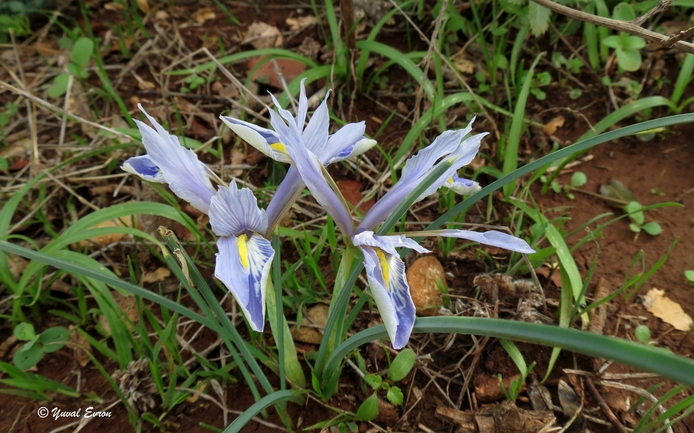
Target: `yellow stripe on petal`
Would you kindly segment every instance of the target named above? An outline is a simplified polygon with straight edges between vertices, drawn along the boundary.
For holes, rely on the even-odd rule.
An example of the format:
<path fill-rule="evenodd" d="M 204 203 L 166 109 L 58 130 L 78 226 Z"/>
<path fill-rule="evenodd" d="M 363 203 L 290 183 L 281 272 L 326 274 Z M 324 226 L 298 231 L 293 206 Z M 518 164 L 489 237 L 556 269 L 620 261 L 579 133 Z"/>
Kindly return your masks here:
<path fill-rule="evenodd" d="M 248 239 L 247 235 L 243 234 L 237 238 L 237 245 L 239 253 L 239 256 L 241 263 L 245 269 L 249 269 L 249 263 L 248 250 L 247 245 Z"/>
<path fill-rule="evenodd" d="M 286 155 L 287 154 L 286 147 L 285 145 L 280 142 L 276 142 L 278 143 L 271 144 L 270 147 L 274 150 Z"/>
<path fill-rule="evenodd" d="M 382 273 L 385 284 L 385 289 L 389 291 L 390 289 L 389 268 L 389 264 L 387 260 L 384 252 L 379 249 L 374 249 L 377 255 L 381 266 Z"/>

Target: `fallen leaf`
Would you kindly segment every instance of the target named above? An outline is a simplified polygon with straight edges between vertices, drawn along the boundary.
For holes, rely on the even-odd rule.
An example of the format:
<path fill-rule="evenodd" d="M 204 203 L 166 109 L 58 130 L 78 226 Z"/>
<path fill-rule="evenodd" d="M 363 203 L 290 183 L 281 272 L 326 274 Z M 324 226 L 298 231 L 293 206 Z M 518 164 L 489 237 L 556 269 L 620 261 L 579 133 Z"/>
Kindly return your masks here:
<path fill-rule="evenodd" d="M 281 47 L 283 43 L 283 38 L 277 27 L 269 25 L 263 22 L 253 22 L 248 28 L 246 39 L 254 48 L 259 49 L 277 47 Z"/>
<path fill-rule="evenodd" d="M 131 239 L 131 235 L 120 233 L 109 233 L 107 234 L 95 236 L 88 239 L 84 239 L 70 246 L 74 249 L 91 248 L 97 248 L 117 242 L 122 240 Z M 121 227 L 141 228 L 138 220 L 133 217 L 129 218 L 126 217 L 117 219 L 105 221 L 98 224 L 91 228 Z"/>
<path fill-rule="evenodd" d="M 104 5 L 104 9 L 111 11 L 119 11 L 124 9 L 125 7 L 123 3 L 115 2 L 109 2 L 105 4 Z"/>
<path fill-rule="evenodd" d="M 294 327 L 290 330 L 294 340 L 310 344 L 320 344 L 322 338 L 322 334 L 315 326 L 323 329 L 327 326 L 328 306 L 323 304 L 317 304 L 307 311 L 306 315 L 302 318 L 302 325 L 300 328 Z"/>
<path fill-rule="evenodd" d="M 339 180 L 337 183 L 338 188 L 348 203 L 356 206 L 363 200 L 364 196 L 361 190 L 363 186 L 361 182 L 349 180 Z M 373 198 L 360 204 L 358 209 L 363 212 L 367 212 L 375 203 L 375 199 Z"/>
<path fill-rule="evenodd" d="M 646 295 L 643 300 L 643 304 L 650 313 L 679 330 L 683 331 L 687 331 L 691 330 L 693 323 L 692 318 L 684 312 L 680 305 L 664 295 L 665 291 L 653 287 Z"/>
<path fill-rule="evenodd" d="M 197 23 L 202 24 L 205 22 L 216 18 L 216 15 L 212 9 L 208 7 L 204 7 L 196 11 L 192 16 L 192 17 Z"/>
<path fill-rule="evenodd" d="M 313 25 L 317 24 L 317 18 L 312 15 L 307 16 L 303 16 L 294 18 L 291 17 L 286 19 L 285 21 L 291 31 L 295 31 L 300 30 Z"/>
<path fill-rule="evenodd" d="M 172 274 L 169 269 L 165 267 L 159 267 L 153 272 L 148 272 L 143 274 L 142 279 L 142 283 L 152 283 L 159 282 L 164 280 Z"/>
<path fill-rule="evenodd" d="M 437 315 L 440 308 L 443 304 L 442 292 L 439 289 L 439 285 L 446 286 L 446 278 L 443 266 L 435 256 L 429 255 L 418 259 L 407 269 L 406 274 L 407 281 L 410 288 L 412 299 L 416 308 L 416 312 L 420 315 L 431 316 Z"/>
<path fill-rule="evenodd" d="M 254 72 L 252 78 L 254 81 L 277 88 L 284 88 L 280 76 L 281 75 L 286 83 L 292 82 L 295 78 L 306 70 L 306 64 L 293 59 L 281 58 L 277 58 L 265 63 Z M 249 74 L 259 62 L 265 58 L 265 56 L 257 57 L 250 60 L 247 65 Z M 276 70 L 276 67 L 279 71 L 279 75 Z"/>
<path fill-rule="evenodd" d="M 555 134 L 556 130 L 562 127 L 565 123 L 565 119 L 563 115 L 558 115 L 552 119 L 545 125 L 544 130 L 545 133 L 550 136 Z"/>
<path fill-rule="evenodd" d="M 92 347 L 88 340 L 79 332 L 75 329 L 75 325 L 70 327 L 69 341 L 68 345 L 72 347 L 75 360 L 79 363 L 81 367 L 85 367 L 91 360 L 89 356 L 92 352 Z"/>
<path fill-rule="evenodd" d="M 136 0 L 136 2 L 140 11 L 146 14 L 149 13 L 150 9 L 150 7 L 148 3 L 148 0 Z"/>
<path fill-rule="evenodd" d="M 608 183 L 601 185 L 599 191 L 601 195 L 626 203 L 633 202 L 638 202 L 638 201 L 631 191 L 621 182 L 615 179 L 611 179 Z M 616 203 L 612 201 L 608 201 L 608 205 L 620 208 L 624 208 L 624 205 L 620 203 Z"/>
<path fill-rule="evenodd" d="M 458 58 L 453 61 L 453 65 L 463 74 L 473 74 L 475 65 L 471 60 L 463 58 Z"/>
<path fill-rule="evenodd" d="M 245 153 L 240 150 L 234 145 L 231 152 L 231 166 L 237 166 L 243 164 L 245 160 Z M 240 177 L 243 173 L 243 169 L 239 168 L 231 169 L 230 175 L 233 177 Z"/>
<path fill-rule="evenodd" d="M 56 55 L 60 53 L 57 44 L 50 42 L 35 42 L 34 47 L 40 54 L 48 56 Z"/>

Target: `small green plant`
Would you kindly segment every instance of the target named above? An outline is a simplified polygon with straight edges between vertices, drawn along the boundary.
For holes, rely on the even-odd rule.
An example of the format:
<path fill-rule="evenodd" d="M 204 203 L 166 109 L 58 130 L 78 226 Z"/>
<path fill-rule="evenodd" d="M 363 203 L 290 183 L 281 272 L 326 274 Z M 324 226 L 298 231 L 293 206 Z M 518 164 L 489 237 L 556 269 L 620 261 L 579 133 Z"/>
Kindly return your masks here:
<path fill-rule="evenodd" d="M 640 49 L 646 46 L 645 40 L 639 37 L 630 35 L 623 32 L 618 35 L 612 35 L 602 40 L 602 44 L 615 50 L 619 69 L 625 71 L 636 71 L 641 67 L 642 59 Z M 615 8 L 613 14 L 614 19 L 625 21 L 631 21 L 637 17 L 631 6 L 627 3 L 620 3 Z"/>
<path fill-rule="evenodd" d="M 694 270 L 685 270 L 684 273 L 685 277 L 687 281 L 690 286 L 694 286 Z"/>
<path fill-rule="evenodd" d="M 185 93 L 195 91 L 199 87 L 207 82 L 205 78 L 200 76 L 196 74 L 193 74 L 185 78 L 184 83 L 181 87 L 181 92 Z"/>
<path fill-rule="evenodd" d="M 651 334 L 650 330 L 647 326 L 643 325 L 639 325 L 634 329 L 634 334 L 638 341 L 639 341 L 644 344 L 649 344 L 651 336 Z"/>
<path fill-rule="evenodd" d="M 662 233 L 662 228 L 659 223 L 653 221 L 646 223 L 642 205 L 639 202 L 633 201 L 627 204 L 624 209 L 629 215 L 630 220 L 632 221 L 629 225 L 630 230 L 638 234 L 642 231 L 646 232 L 652 236 L 656 236 Z"/>
<path fill-rule="evenodd" d="M 72 46 L 70 58 L 70 62 L 67 66 L 68 73 L 63 73 L 56 76 L 54 83 L 48 90 L 48 96 L 52 98 L 56 98 L 61 96 L 67 92 L 69 80 L 71 75 L 76 78 L 82 79 L 86 79 L 89 75 L 86 67 L 94 51 L 94 42 L 90 39 L 83 36 L 76 40 Z"/>
<path fill-rule="evenodd" d="M 554 192 L 559 193 L 564 193 L 569 199 L 573 200 L 575 197 L 572 191 L 575 188 L 581 187 L 587 183 L 587 176 L 582 172 L 577 172 L 572 175 L 570 184 L 562 185 L 557 181 L 553 179 L 550 183 L 550 187 Z M 544 175 L 540 177 L 541 182 L 546 184 L 548 181 L 547 177 Z"/>
<path fill-rule="evenodd" d="M 396 356 L 387 372 L 387 378 L 389 379 L 384 381 L 381 376 L 374 374 L 369 374 L 364 376 L 365 382 L 373 389 L 374 393 L 361 404 L 357 412 L 357 418 L 363 421 L 370 421 L 376 418 L 378 414 L 379 406 L 378 391 L 382 390 L 386 392 L 386 397 L 393 405 L 402 405 L 404 398 L 401 388 L 392 384 L 405 378 L 409 373 L 413 367 L 416 359 L 414 352 L 410 349 L 404 349 Z"/>
<path fill-rule="evenodd" d="M 528 367 L 521 353 L 513 341 L 501 339 L 499 342 L 509 355 L 520 371 L 520 377 L 512 381 L 509 388 L 507 389 L 503 382 L 502 374 L 498 375 L 499 384 L 507 400 L 511 401 L 515 401 L 518 397 L 528 375 L 535 365 L 534 361 Z"/>
<path fill-rule="evenodd" d="M 36 365 L 42 358 L 45 353 L 55 352 L 64 346 L 68 342 L 69 332 L 65 327 L 59 326 L 49 328 L 36 336 L 34 325 L 24 322 L 17 325 L 14 330 L 14 334 L 17 339 L 21 341 L 27 341 L 15 354 L 13 358 L 13 364 L 23 371 Z"/>
<path fill-rule="evenodd" d="M 21 15 L 12 15 L 0 14 L 0 42 L 5 43 L 9 41 L 8 34 L 12 31 L 14 36 L 26 36 L 31 34 L 30 24 L 28 17 Z"/>

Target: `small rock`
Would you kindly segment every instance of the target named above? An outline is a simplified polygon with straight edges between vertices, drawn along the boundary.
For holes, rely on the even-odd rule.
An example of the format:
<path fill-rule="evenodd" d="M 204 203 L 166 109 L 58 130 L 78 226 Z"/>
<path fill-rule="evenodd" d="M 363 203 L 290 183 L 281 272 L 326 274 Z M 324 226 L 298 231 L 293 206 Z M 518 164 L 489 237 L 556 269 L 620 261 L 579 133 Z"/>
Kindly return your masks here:
<path fill-rule="evenodd" d="M 305 343 L 319 345 L 323 334 L 315 327 L 326 328 L 329 306 L 322 304 L 317 304 L 310 309 L 302 320 L 302 324 L 301 328 L 293 327 L 291 331 L 294 340 Z"/>
<path fill-rule="evenodd" d="M 444 268 L 435 256 L 430 255 L 417 259 L 410 267 L 406 273 L 407 280 L 410 287 L 411 295 L 416 308 L 417 314 L 430 316 L 438 314 L 438 310 L 442 305 L 442 294 L 439 288 L 439 284 L 446 286 L 446 278 Z"/>

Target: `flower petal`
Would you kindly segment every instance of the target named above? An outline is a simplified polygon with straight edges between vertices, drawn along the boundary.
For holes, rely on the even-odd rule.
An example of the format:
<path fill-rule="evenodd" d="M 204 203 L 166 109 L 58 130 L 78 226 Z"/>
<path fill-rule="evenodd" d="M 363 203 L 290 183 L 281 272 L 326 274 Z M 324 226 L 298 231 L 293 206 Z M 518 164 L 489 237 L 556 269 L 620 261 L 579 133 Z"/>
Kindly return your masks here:
<path fill-rule="evenodd" d="M 287 163 L 291 162 L 277 133 L 271 130 L 257 126 L 241 120 L 226 116 L 220 116 L 220 119 L 233 131 L 246 142 L 267 156 L 280 162 Z"/>
<path fill-rule="evenodd" d="M 239 189 L 233 179 L 229 187 L 220 187 L 217 193 L 211 200 L 209 211 L 210 223 L 214 232 L 219 236 L 238 236 L 255 232 L 264 234 L 267 228 L 268 223 L 265 210 L 258 208 L 257 200 L 250 189 L 246 188 Z"/>
<path fill-rule="evenodd" d="M 346 124 L 335 133 L 329 137 L 328 142 L 324 150 L 319 156 L 321 160 L 326 165 L 362 154 L 368 150 L 376 144 L 375 140 L 364 137 L 365 127 L 364 122 Z"/>
<path fill-rule="evenodd" d="M 469 240 L 477 242 L 481 244 L 493 246 L 525 254 L 532 254 L 536 251 L 531 248 L 527 242 L 522 239 L 503 232 L 497 231 L 477 232 L 473 231 L 448 229 L 449 230 L 437 230 L 429 232 L 423 231 L 421 235 L 431 236 L 431 235 L 447 237 L 451 237 Z"/>
<path fill-rule="evenodd" d="M 121 166 L 122 170 L 136 175 L 142 179 L 148 181 L 160 183 L 166 183 L 166 181 L 161 170 L 157 165 L 153 163 L 149 155 L 140 155 L 142 156 L 133 157 L 126 160 Z"/>
<path fill-rule="evenodd" d="M 449 178 L 443 186 L 450 188 L 458 194 L 463 195 L 470 195 L 475 193 L 481 190 L 481 186 L 477 182 L 464 178 L 460 178 L 455 174 Z"/>
<path fill-rule="evenodd" d="M 374 234 L 372 231 L 363 231 L 353 236 L 352 241 L 355 246 L 369 246 L 380 249 L 391 255 L 397 254 L 396 248 L 404 247 L 412 249 L 420 253 L 429 253 L 431 251 L 423 247 L 413 240 L 409 239 L 404 235 L 391 235 L 383 236 Z"/>
<path fill-rule="evenodd" d="M 211 198 L 216 192 L 210 181 L 211 171 L 201 162 L 193 151 L 180 145 L 178 138 L 170 134 L 151 116 L 146 113 L 142 106 L 138 105 L 140 109 L 147 117 L 156 129 L 150 127 L 141 121 L 135 120 L 142 136 L 142 140 L 151 161 L 161 169 L 165 180 L 176 195 L 185 200 L 204 213 L 208 212 Z"/>
<path fill-rule="evenodd" d="M 360 247 L 364 254 L 364 262 L 372 295 L 380 313 L 389 336 L 395 349 L 400 349 L 407 344 L 415 321 L 416 311 L 410 293 L 409 285 L 407 283 L 404 264 L 397 254 L 391 255 L 377 248 L 366 246 Z"/>
<path fill-rule="evenodd" d="M 221 280 L 237 301 L 249 323 L 252 329 L 259 332 L 263 331 L 265 319 L 265 294 L 273 257 L 275 253 L 269 241 L 256 233 L 249 237 L 245 234 L 238 236 L 221 237 L 217 242 L 218 252 L 216 260 L 215 277 Z"/>
<path fill-rule="evenodd" d="M 315 110 L 301 136 L 306 148 L 317 155 L 321 155 L 328 142 L 329 130 L 329 111 L 327 106 L 327 102 L 330 92 L 329 90 L 328 93 L 316 110 Z M 299 125 L 299 129 L 301 130 L 303 125 Z"/>
<path fill-rule="evenodd" d="M 281 181 L 267 207 L 268 230 L 272 231 L 273 229 L 288 209 L 294 202 L 293 198 L 305 188 L 305 185 L 295 166 L 292 165 L 287 172 L 283 180 Z M 266 230 L 265 235 L 269 238 L 271 234 Z"/>

